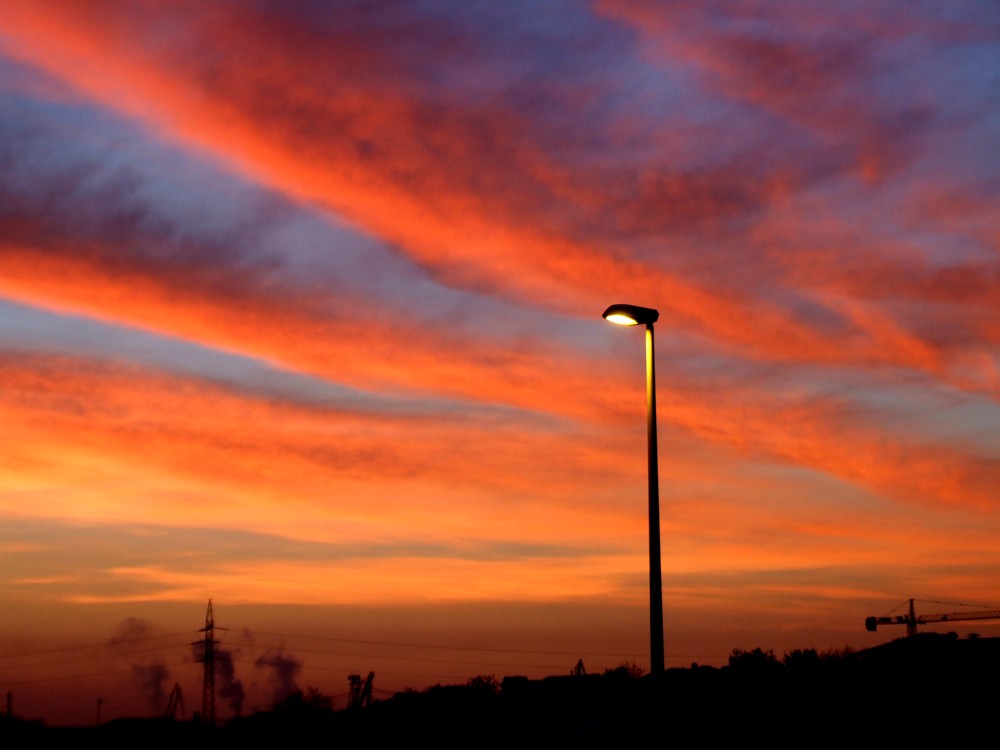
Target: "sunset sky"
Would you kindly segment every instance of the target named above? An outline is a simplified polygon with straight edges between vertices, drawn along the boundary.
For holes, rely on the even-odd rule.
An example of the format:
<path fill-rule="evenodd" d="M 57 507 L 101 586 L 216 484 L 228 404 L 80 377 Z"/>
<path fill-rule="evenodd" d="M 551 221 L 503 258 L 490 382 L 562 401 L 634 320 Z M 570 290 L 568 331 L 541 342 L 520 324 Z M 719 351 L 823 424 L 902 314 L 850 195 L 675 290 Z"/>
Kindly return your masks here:
<path fill-rule="evenodd" d="M 56 3 L 4 0 L 0 7 L 0 692 L 12 691 L 17 714 L 89 722 L 100 694 L 107 716 L 162 710 L 160 691 L 180 682 L 190 711 L 199 707 L 200 676 L 189 652 L 210 598 L 249 708 L 266 706 L 285 678 L 339 695 L 349 673 L 374 671 L 381 690 L 460 681 L 475 674 L 563 674 L 581 657 L 593 672 L 630 660 L 648 669 L 645 377 L 643 331 L 607 325 L 600 312 L 617 301 L 656 308 L 666 666 L 724 663 L 731 648 L 863 647 L 904 635 L 899 629 L 865 633 L 864 616 L 883 614 L 907 599 L 1000 605 L 1000 6 L 993 0 L 923 3 L 604 0 L 599 2 L 221 2 L 102 0 Z M 958 630 L 1000 635 L 1000 626 L 978 624 Z"/>

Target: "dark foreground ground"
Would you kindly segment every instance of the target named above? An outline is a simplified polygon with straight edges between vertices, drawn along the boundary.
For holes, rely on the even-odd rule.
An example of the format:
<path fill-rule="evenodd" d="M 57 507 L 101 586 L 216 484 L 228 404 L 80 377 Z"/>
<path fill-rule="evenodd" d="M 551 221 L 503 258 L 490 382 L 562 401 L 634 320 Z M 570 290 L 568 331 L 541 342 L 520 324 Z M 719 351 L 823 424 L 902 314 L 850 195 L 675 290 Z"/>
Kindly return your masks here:
<path fill-rule="evenodd" d="M 814 651 L 794 652 L 779 660 L 766 651 L 736 652 L 728 667 L 671 669 L 659 681 L 632 675 L 625 668 L 600 675 L 556 677 L 533 681 L 507 677 L 501 685 L 489 679 L 473 679 L 466 685 L 438 686 L 425 691 L 401 693 L 365 708 L 332 712 L 319 696 L 297 696 L 271 711 L 238 719 L 219 727 L 163 720 L 120 720 L 89 728 L 51 728 L 10 719 L 0 722 L 0 747 L 130 747 L 225 748 L 270 746 L 491 748 L 614 747 L 761 744 L 784 747 L 841 745 L 890 748 L 983 740 L 995 737 L 1000 716 L 1000 639 L 962 639 L 929 633 L 858 653 L 820 655 Z"/>

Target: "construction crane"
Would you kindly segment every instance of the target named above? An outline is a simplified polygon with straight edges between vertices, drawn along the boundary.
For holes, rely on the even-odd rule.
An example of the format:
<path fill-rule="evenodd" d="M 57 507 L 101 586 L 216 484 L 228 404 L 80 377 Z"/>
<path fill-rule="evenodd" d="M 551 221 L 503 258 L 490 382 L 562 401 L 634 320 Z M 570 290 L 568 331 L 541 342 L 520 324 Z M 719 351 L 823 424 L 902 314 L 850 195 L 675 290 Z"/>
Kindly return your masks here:
<path fill-rule="evenodd" d="M 183 718 L 184 712 L 182 692 L 179 683 L 175 683 L 174 687 L 169 695 L 167 706 L 164 716 L 170 719 L 177 720 L 178 710 Z"/>
<path fill-rule="evenodd" d="M 1000 619 L 1000 609 L 987 609 L 976 611 L 965 611 L 946 613 L 915 615 L 914 599 L 909 599 L 908 614 L 900 615 L 872 616 L 866 618 L 865 625 L 867 631 L 876 632 L 878 625 L 906 625 L 908 637 L 916 636 L 917 632 L 917 626 L 930 623 L 943 622 L 979 620 Z"/>
<path fill-rule="evenodd" d="M 367 679 L 363 680 L 360 676 L 356 674 L 348 676 L 349 686 L 349 693 L 347 703 L 347 709 L 366 707 L 371 704 L 372 685 L 374 677 L 374 672 L 369 672 Z"/>

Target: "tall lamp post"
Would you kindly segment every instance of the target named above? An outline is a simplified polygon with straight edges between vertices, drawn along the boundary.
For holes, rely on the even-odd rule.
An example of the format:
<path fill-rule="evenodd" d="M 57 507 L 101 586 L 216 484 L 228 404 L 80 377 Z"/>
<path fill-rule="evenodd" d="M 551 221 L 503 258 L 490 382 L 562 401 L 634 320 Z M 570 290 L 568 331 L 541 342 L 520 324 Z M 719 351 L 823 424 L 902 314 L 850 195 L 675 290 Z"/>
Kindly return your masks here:
<path fill-rule="evenodd" d="M 659 505 L 658 460 L 657 442 L 653 324 L 658 320 L 659 314 L 657 310 L 628 304 L 617 304 L 609 306 L 602 316 L 609 322 L 624 326 L 645 325 L 647 392 L 648 493 L 649 539 L 650 632 L 650 671 L 654 678 L 659 678 L 664 673 L 664 650 Z"/>

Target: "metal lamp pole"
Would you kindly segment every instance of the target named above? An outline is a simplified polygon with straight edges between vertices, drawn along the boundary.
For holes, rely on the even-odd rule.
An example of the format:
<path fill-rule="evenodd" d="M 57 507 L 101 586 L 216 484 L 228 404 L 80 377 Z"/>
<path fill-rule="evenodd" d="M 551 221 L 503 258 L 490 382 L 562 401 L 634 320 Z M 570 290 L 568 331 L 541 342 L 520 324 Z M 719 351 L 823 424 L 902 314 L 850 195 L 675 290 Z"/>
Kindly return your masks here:
<path fill-rule="evenodd" d="M 646 329 L 647 424 L 649 548 L 650 624 L 650 671 L 653 677 L 658 679 L 664 672 L 664 651 L 659 496 L 654 353 L 654 335 L 653 326 L 659 315 L 657 310 L 631 305 L 618 304 L 610 306 L 602 316 L 614 324 L 630 326 L 644 324 Z"/>

